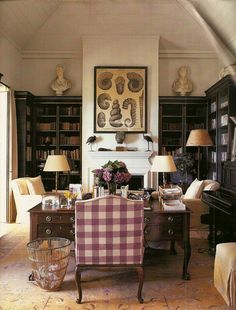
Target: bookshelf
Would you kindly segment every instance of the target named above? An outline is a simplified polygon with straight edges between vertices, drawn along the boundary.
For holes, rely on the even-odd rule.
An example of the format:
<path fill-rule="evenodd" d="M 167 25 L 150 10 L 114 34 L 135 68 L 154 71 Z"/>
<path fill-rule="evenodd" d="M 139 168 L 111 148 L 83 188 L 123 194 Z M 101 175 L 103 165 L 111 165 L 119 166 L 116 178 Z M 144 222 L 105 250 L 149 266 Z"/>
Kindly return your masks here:
<path fill-rule="evenodd" d="M 24 91 L 16 91 L 15 94 L 16 105 L 17 123 L 17 128 L 18 150 L 18 176 L 20 177 L 31 176 L 33 168 L 32 157 L 32 142 L 33 144 L 32 135 L 32 130 L 33 126 L 32 121 L 32 109 L 34 97 L 30 92 Z"/>
<path fill-rule="evenodd" d="M 69 183 L 81 183 L 81 145 L 82 103 L 82 98 L 77 96 L 69 96 L 65 97 L 53 96 L 36 96 L 34 102 L 34 122 L 35 126 L 34 135 L 34 157 L 33 161 L 34 170 L 34 174 L 37 175 L 41 174 L 44 185 L 47 190 L 53 190 L 55 177 L 54 173 L 48 172 L 44 172 L 43 169 L 48 155 L 63 154 L 67 157 L 71 170 L 69 173 L 59 173 L 59 182 L 58 187 L 61 189 L 66 189 Z"/>
<path fill-rule="evenodd" d="M 214 144 L 213 146 L 209 147 L 208 166 L 208 170 L 209 172 L 208 177 L 211 179 L 216 180 L 220 182 L 222 181 L 222 165 L 227 161 L 231 160 L 231 156 L 234 125 L 229 116 L 236 116 L 236 86 L 233 80 L 229 74 L 223 78 L 206 90 L 206 94 L 208 102 L 208 129 Z"/>
<path fill-rule="evenodd" d="M 207 128 L 207 104 L 206 97 L 200 96 L 160 96 L 159 99 L 159 154 L 164 155 L 170 154 L 174 157 L 179 155 L 188 153 L 192 154 L 195 159 L 197 159 L 197 148 L 191 147 L 186 147 L 186 143 L 191 130 L 194 129 L 202 129 Z M 202 163 L 207 155 L 206 152 L 202 152 Z M 200 166 L 204 169 L 204 164 Z"/>
<path fill-rule="evenodd" d="M 169 154 L 174 156 L 180 153 L 186 152 L 187 150 L 185 146 L 190 132 L 193 129 L 206 128 L 206 118 L 207 106 L 205 97 L 189 97 L 183 96 L 179 97 L 175 96 L 160 96 L 159 99 L 160 108 L 159 119 L 159 131 L 160 147 L 159 151 L 161 155 Z"/>

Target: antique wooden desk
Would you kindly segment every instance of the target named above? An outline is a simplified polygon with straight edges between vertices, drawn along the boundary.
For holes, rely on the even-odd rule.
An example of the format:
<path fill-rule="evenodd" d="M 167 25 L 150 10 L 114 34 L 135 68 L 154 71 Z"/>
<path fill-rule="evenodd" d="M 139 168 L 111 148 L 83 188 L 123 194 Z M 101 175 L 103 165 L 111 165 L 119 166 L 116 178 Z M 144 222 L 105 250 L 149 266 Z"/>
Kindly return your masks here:
<path fill-rule="evenodd" d="M 157 201 L 150 201 L 149 204 L 152 209 L 144 211 L 144 233 L 145 243 L 164 241 L 171 241 L 172 248 L 172 252 L 174 252 L 174 245 L 175 241 L 179 243 L 184 250 L 184 256 L 182 278 L 186 280 L 190 279 L 190 276 L 187 270 L 189 261 L 191 254 L 191 250 L 189 234 L 190 213 L 189 209 L 177 211 L 176 210 L 168 211 L 163 210 Z M 48 208 L 46 209 L 42 208 L 42 204 L 40 204 L 29 210 L 30 214 L 30 239 L 31 241 L 38 238 L 53 237 L 62 237 L 67 238 L 73 241 L 75 233 L 74 229 L 75 215 L 74 209 L 58 209 Z"/>

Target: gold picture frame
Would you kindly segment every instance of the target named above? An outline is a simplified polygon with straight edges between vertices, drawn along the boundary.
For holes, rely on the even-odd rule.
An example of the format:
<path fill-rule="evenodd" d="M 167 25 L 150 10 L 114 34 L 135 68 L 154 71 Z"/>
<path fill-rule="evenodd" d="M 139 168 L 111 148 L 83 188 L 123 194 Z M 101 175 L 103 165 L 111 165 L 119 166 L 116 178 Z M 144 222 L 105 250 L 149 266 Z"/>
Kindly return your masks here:
<path fill-rule="evenodd" d="M 111 133 L 121 131 L 125 131 L 131 133 L 144 133 L 148 130 L 146 128 L 147 120 L 147 67 L 139 66 L 141 67 L 125 67 L 95 66 L 94 71 L 94 133 Z"/>

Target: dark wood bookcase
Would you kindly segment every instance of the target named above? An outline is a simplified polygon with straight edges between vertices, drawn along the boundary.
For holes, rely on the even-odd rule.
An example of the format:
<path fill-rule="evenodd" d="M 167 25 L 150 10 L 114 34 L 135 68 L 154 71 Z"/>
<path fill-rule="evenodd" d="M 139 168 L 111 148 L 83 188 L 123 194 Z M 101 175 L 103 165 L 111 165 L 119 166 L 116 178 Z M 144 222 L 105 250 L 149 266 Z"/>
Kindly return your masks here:
<path fill-rule="evenodd" d="M 34 97 L 30 92 L 24 91 L 16 91 L 15 94 L 16 103 L 17 123 L 17 127 L 18 149 L 18 177 L 28 176 L 32 176 L 33 166 L 32 156 L 33 152 L 33 140 L 32 133 L 33 129 L 32 118 L 32 109 L 33 105 Z"/>
<path fill-rule="evenodd" d="M 186 143 L 190 132 L 193 129 L 203 129 L 207 128 L 207 104 L 206 97 L 202 96 L 160 96 L 159 99 L 159 154 L 164 155 L 168 154 L 174 157 L 182 154 L 191 153 L 197 161 L 197 148 L 191 147 L 186 147 Z M 203 149 L 202 156 L 202 160 L 206 155 L 206 151 Z M 202 170 L 204 170 L 203 164 L 201 166 Z"/>
<path fill-rule="evenodd" d="M 214 144 L 213 146 L 209 147 L 208 166 L 209 173 L 208 177 L 215 180 L 222 181 L 222 169 L 223 163 L 231 160 L 231 156 L 233 135 L 233 130 L 235 126 L 233 122 L 230 118 L 230 116 L 236 116 L 236 86 L 235 82 L 232 77 L 229 75 L 223 78 L 206 90 L 206 94 L 208 103 L 208 129 Z"/>
<path fill-rule="evenodd" d="M 192 148 L 186 148 L 186 144 L 189 134 L 192 129 L 206 128 L 207 105 L 205 97 L 189 97 L 183 96 L 179 97 L 175 96 L 159 96 L 159 103 L 160 107 L 159 112 L 159 138 L 160 154 L 169 154 L 174 155 L 185 152 L 190 150 Z"/>
<path fill-rule="evenodd" d="M 65 154 L 70 165 L 71 171 L 64 173 L 59 173 L 58 189 L 66 189 L 69 183 L 81 183 L 81 143 L 82 135 L 81 131 L 82 125 L 82 96 L 35 96 L 26 92 L 17 92 L 16 98 L 18 118 L 21 122 L 18 124 L 19 142 L 20 140 L 19 151 L 20 155 L 19 160 L 19 176 L 34 176 L 41 175 L 46 190 L 51 190 L 55 188 L 55 172 L 44 172 L 43 169 L 48 155 Z M 29 96 L 24 96 L 28 100 L 22 98 L 25 93 Z M 28 167 L 26 171 L 20 167 Z M 26 122 L 30 120 L 30 125 Z M 28 154 L 30 147 L 30 157 Z M 28 114 L 30 110 L 30 117 Z M 30 133 L 30 140 L 28 136 Z"/>
<path fill-rule="evenodd" d="M 59 183 L 58 185 L 60 189 L 65 189 L 69 183 L 81 183 L 81 148 L 82 108 L 82 98 L 73 96 L 62 97 L 56 96 L 37 96 L 34 101 L 33 116 L 35 129 L 34 132 L 33 163 L 35 175 L 41 174 L 45 186 L 49 191 L 54 187 L 55 173 L 47 172 L 43 172 L 43 168 L 48 155 L 62 154 L 66 155 L 70 165 L 71 171 L 68 173 L 59 173 Z"/>

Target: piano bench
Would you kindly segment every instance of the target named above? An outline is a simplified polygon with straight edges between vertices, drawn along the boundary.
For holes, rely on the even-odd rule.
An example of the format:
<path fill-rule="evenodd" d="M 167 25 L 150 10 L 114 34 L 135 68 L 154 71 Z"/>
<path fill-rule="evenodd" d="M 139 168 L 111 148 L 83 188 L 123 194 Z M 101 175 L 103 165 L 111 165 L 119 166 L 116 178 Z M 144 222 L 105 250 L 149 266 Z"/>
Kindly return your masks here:
<path fill-rule="evenodd" d="M 216 246 L 216 251 L 214 269 L 214 284 L 216 288 L 222 296 L 229 307 L 236 308 L 236 242 L 230 242 L 228 243 L 221 243 Z"/>

